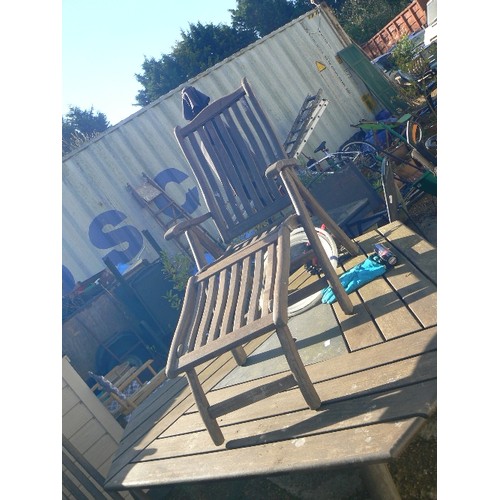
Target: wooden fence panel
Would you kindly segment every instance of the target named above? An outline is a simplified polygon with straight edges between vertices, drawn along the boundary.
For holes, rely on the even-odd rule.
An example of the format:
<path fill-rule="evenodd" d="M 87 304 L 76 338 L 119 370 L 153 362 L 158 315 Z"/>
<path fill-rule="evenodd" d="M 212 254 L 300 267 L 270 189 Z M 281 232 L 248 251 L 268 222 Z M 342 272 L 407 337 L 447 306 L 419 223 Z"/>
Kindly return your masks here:
<path fill-rule="evenodd" d="M 119 494 L 105 491 L 102 486 L 123 431 L 120 425 L 98 399 L 71 365 L 70 361 L 65 355 L 62 359 L 62 408 L 63 472 L 62 492 L 64 497 L 69 499 L 88 498 L 89 493 L 94 498 L 137 498 L 136 494 L 129 492 L 124 492 Z"/>

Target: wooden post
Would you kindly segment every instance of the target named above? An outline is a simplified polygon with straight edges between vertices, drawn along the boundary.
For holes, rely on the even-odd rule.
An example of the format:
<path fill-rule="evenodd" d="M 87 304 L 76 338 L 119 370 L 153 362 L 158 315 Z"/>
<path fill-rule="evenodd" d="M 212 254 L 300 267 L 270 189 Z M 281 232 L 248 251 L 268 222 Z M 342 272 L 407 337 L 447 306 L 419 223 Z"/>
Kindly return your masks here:
<path fill-rule="evenodd" d="M 160 258 L 162 257 L 162 252 L 163 252 L 161 248 L 157 242 L 148 230 L 141 230 L 142 234 L 143 234 L 154 249 L 156 251 Z"/>
<path fill-rule="evenodd" d="M 402 500 L 386 463 L 381 464 L 373 464 L 362 467 L 361 474 L 367 488 L 370 493 L 372 500 Z"/>

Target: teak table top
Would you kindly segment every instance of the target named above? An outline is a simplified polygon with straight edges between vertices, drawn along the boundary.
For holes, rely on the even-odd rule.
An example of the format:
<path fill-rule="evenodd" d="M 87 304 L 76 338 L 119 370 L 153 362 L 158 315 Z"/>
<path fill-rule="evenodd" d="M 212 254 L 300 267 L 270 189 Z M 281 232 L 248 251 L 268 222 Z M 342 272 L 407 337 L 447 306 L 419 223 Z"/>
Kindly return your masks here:
<path fill-rule="evenodd" d="M 132 413 L 108 474 L 105 487 L 112 491 L 211 480 L 367 464 L 382 464 L 398 457 L 436 407 L 437 348 L 437 327 L 436 248 L 402 223 L 397 221 L 362 235 L 355 239 L 365 253 L 348 260 L 338 272 L 349 269 L 372 253 L 374 243 L 382 243 L 392 249 L 399 259 L 396 266 L 350 295 L 354 305 L 355 315 L 345 315 L 336 302 L 332 306 L 321 304 L 290 320 L 292 335 L 296 327 L 299 352 L 307 358 L 306 367 L 323 403 L 318 411 L 310 410 L 296 387 L 219 418 L 226 440 L 222 447 L 213 444 L 197 412 L 185 376 L 165 381 Z M 281 365 L 271 350 L 266 353 L 266 337 L 249 342 L 246 349 L 250 355 L 246 366 L 238 367 L 229 352 L 206 364 L 200 372 L 200 379 L 211 403 L 251 388 L 256 377 L 278 378 Z M 339 347 L 331 350 L 332 342 Z"/>

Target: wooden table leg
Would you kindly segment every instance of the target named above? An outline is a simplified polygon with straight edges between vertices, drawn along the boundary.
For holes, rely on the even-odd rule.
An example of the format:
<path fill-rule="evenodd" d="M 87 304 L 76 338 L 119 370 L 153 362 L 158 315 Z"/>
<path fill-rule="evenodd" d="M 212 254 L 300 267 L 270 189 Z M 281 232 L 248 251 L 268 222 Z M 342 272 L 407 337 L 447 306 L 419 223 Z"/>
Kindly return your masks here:
<path fill-rule="evenodd" d="M 374 464 L 363 466 L 361 470 L 362 477 L 369 492 L 372 500 L 402 500 L 386 463 L 381 464 Z"/>

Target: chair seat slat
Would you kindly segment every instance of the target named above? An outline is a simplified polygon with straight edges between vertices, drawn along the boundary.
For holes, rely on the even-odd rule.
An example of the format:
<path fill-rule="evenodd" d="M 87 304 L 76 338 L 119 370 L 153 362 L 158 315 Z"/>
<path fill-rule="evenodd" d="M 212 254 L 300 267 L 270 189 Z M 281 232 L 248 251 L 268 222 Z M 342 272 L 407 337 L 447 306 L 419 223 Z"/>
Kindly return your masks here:
<path fill-rule="evenodd" d="M 247 318 L 247 322 L 251 322 L 260 317 L 260 305 L 259 303 L 262 298 L 263 285 L 264 257 L 265 252 L 267 252 L 267 248 L 265 249 L 261 249 L 254 254 L 254 267 L 252 279 L 253 283 L 252 282 Z"/>
<path fill-rule="evenodd" d="M 214 307 L 217 295 L 217 291 L 219 276 L 217 275 L 211 275 L 206 284 L 206 297 L 201 319 L 198 329 L 197 337 L 195 345 L 195 349 L 206 344 L 208 338 L 213 316 Z"/>
<path fill-rule="evenodd" d="M 252 255 L 248 255 L 243 259 L 242 266 L 241 279 L 236 299 L 237 299 L 233 329 L 238 329 L 245 325 L 248 307 L 249 289 L 252 283 L 251 276 L 252 270 L 253 272 L 251 259 Z"/>
<path fill-rule="evenodd" d="M 271 314 L 262 317 L 249 325 L 245 325 L 240 328 L 233 331 L 229 334 L 201 347 L 195 351 L 187 353 L 178 360 L 177 372 L 181 372 L 195 367 L 229 350 L 242 344 L 242 342 L 248 342 L 266 333 L 273 331 L 275 327 Z"/>
<path fill-rule="evenodd" d="M 227 301 L 220 330 L 220 337 L 221 337 L 231 332 L 233 324 L 237 301 L 237 291 L 241 278 L 241 267 L 237 262 L 231 266 L 230 281 L 228 289 Z"/>
<path fill-rule="evenodd" d="M 263 314 L 265 314 L 269 311 L 272 310 L 270 302 L 274 292 L 274 285 L 276 274 L 276 247 L 273 245 L 268 248 L 265 263 L 264 284 L 264 288 L 262 296 L 262 306 Z"/>
<path fill-rule="evenodd" d="M 200 324 L 202 317 L 200 311 L 203 311 L 204 309 L 206 298 L 206 294 L 205 287 L 203 283 L 200 284 L 198 283 L 194 292 L 196 295 L 194 300 L 195 306 L 194 311 L 198 312 L 195 314 L 191 323 L 191 327 L 187 335 L 186 334 L 187 340 L 185 347 L 185 351 L 189 352 L 193 351 L 196 343 Z"/>
<path fill-rule="evenodd" d="M 219 276 L 217 294 L 213 316 L 210 327 L 208 339 L 208 343 L 216 339 L 220 336 L 220 330 L 223 318 L 226 310 L 230 276 L 230 270 L 227 268 L 222 270 Z"/>

